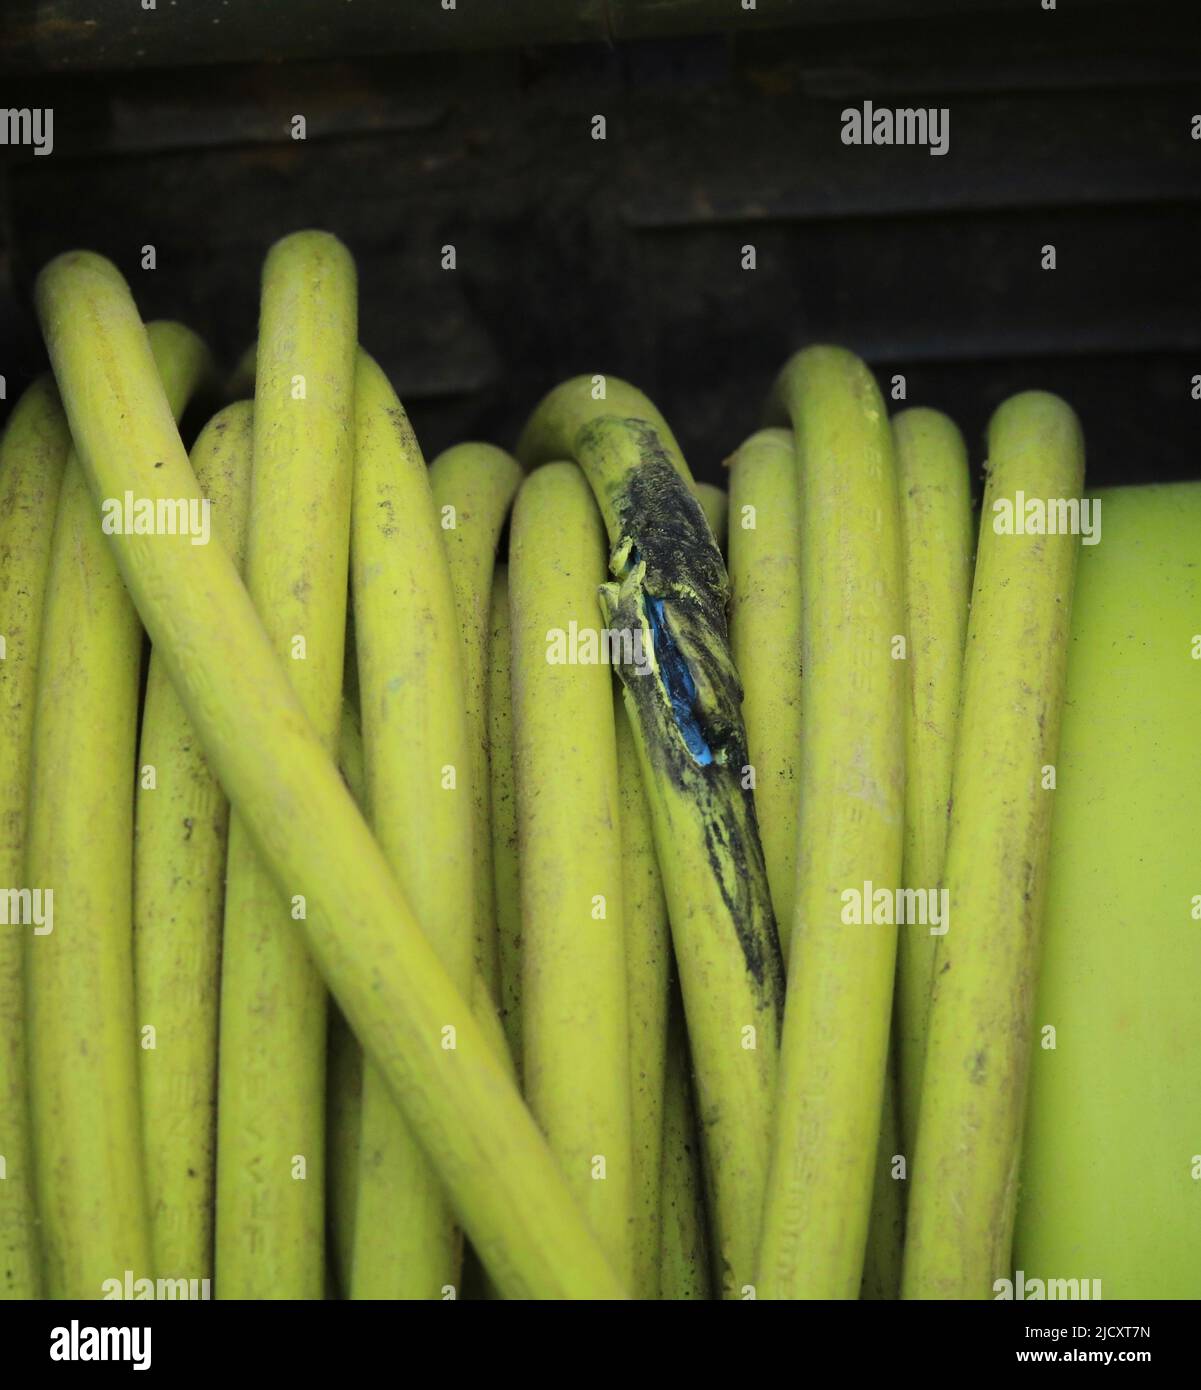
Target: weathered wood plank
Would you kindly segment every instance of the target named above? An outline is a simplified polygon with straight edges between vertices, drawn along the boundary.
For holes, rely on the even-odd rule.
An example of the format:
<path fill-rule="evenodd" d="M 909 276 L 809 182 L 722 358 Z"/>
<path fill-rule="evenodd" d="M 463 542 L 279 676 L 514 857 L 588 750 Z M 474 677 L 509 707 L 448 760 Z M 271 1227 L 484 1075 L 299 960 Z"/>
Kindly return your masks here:
<path fill-rule="evenodd" d="M 186 5 L 158 0 L 154 10 L 144 11 L 131 0 L 4 0 L 0 75 L 43 70 L 86 71 L 305 58 L 590 41 L 601 42 L 711 32 L 746 35 L 782 27 L 821 26 L 887 19 L 905 21 L 966 14 L 1021 14 L 1030 0 L 755 0 L 751 10 L 740 0 L 453 0 L 453 10 L 434 0 L 357 0 L 352 4 L 332 4 L 327 0 L 244 0 L 236 6 Z M 1073 10 L 1100 11 L 1123 0 L 1072 0 Z"/>

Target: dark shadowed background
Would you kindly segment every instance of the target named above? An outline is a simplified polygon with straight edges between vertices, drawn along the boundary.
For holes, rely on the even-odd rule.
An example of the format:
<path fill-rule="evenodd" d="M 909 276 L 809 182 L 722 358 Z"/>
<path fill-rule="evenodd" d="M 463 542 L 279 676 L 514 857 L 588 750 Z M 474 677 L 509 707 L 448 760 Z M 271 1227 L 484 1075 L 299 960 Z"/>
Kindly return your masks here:
<path fill-rule="evenodd" d="M 433 0 L 171 5 L 140 16 L 132 0 L 7 0 L 0 52 L 0 106 L 55 108 L 53 155 L 0 149 L 0 364 L 10 404 L 45 363 L 30 306 L 33 276 L 54 253 L 81 245 L 109 255 L 128 277 L 144 317 L 177 317 L 202 333 L 228 369 L 254 338 L 261 259 L 273 239 L 303 226 L 327 227 L 345 239 L 359 263 L 361 341 L 384 365 L 410 412 L 427 455 L 468 436 L 510 445 L 536 399 L 565 374 L 614 372 L 647 389 L 672 424 L 698 477 L 719 480 L 722 459 L 756 426 L 773 374 L 792 349 L 821 339 L 859 351 L 882 377 L 906 376 L 908 402 L 947 409 L 961 424 L 978 465 L 987 415 L 1009 393 L 1032 386 L 1061 392 L 1083 417 L 1093 483 L 1201 477 L 1201 403 L 1190 394 L 1201 364 L 1201 142 L 1191 136 L 1201 105 L 1197 4 L 1067 1 L 1045 13 L 1037 0 L 760 0 L 750 16 L 733 0 L 460 0 L 450 16 Z M 950 152 L 940 159 L 919 148 L 847 148 L 840 142 L 842 108 L 862 105 L 950 107 Z M 1057 270 L 1039 268 L 1043 245 L 1056 246 Z M 290 138 L 293 115 L 306 116 L 307 141 Z M 595 114 L 607 117 L 607 140 L 590 138 Z M 139 268 L 144 244 L 155 246 L 157 269 Z M 457 269 L 441 269 L 443 245 L 456 246 Z M 756 247 L 757 269 L 740 268 L 746 244 Z"/>

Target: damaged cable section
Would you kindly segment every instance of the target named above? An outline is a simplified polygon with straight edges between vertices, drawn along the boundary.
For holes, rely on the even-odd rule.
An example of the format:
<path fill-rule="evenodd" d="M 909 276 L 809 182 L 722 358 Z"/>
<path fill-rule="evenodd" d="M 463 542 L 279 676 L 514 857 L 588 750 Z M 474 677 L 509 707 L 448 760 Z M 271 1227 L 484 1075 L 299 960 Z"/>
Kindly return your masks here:
<path fill-rule="evenodd" d="M 643 604 L 652 639 L 651 649 L 655 655 L 662 679 L 670 700 L 674 717 L 689 751 L 698 765 L 709 765 L 714 759 L 694 709 L 696 686 L 686 663 L 672 640 L 666 625 L 665 600 L 644 595 Z"/>
<path fill-rule="evenodd" d="M 600 589 L 600 603 L 608 628 L 641 635 L 642 661 L 619 660 L 617 667 L 642 768 L 667 900 L 692 1049 L 724 1295 L 735 1298 L 751 1280 L 767 1163 L 784 983 L 782 961 L 751 789 L 739 680 L 729 649 L 726 616 L 728 581 L 721 555 L 686 475 L 674 464 L 655 428 L 644 419 L 603 416 L 580 427 L 573 451 L 597 498 L 611 542 L 610 569 L 615 579 Z"/>
<path fill-rule="evenodd" d="M 751 975 L 764 990 L 782 1000 L 782 965 L 747 769 L 749 765 L 741 713 L 741 685 L 730 654 L 726 618 L 728 583 L 723 561 L 698 502 L 665 453 L 653 428 L 643 421 L 602 419 L 584 427 L 579 438 L 581 463 L 597 495 L 613 544 L 610 567 L 616 581 L 602 587 L 601 601 L 608 626 L 624 631 L 642 630 L 642 650 L 651 654 L 650 668 L 619 661 L 617 668 L 654 772 L 690 800 L 705 831 L 709 867 L 720 886 Z M 620 460 L 612 445 L 624 446 Z"/>

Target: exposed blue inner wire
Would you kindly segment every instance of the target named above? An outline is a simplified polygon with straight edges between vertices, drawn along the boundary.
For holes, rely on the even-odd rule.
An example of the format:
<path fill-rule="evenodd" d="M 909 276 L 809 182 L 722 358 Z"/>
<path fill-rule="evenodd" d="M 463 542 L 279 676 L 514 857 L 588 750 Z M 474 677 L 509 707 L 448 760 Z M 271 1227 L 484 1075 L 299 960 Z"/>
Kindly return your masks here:
<path fill-rule="evenodd" d="M 663 677 L 675 720 L 688 749 L 695 762 L 703 766 L 712 763 L 713 755 L 693 710 L 696 693 L 696 687 L 686 662 L 672 640 L 666 625 L 663 599 L 644 595 L 644 605 L 657 661 Z"/>

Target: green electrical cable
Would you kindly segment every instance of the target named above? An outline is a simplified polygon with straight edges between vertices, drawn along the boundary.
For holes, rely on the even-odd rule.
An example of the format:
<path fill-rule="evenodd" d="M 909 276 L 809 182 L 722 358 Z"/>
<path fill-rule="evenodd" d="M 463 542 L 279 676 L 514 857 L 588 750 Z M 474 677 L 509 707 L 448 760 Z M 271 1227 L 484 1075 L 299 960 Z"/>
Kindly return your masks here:
<path fill-rule="evenodd" d="M 508 1047 L 516 1064 L 522 1057 L 521 996 L 521 932 L 520 861 L 513 742 L 511 674 L 511 625 L 507 564 L 500 563 L 494 568 L 489 638 L 488 709 L 492 857 L 495 915 L 499 955 L 501 1017 Z"/>
<path fill-rule="evenodd" d="M 381 369 L 360 350 L 356 378 L 356 450 L 352 532 L 352 584 L 368 807 L 376 837 L 439 958 L 460 992 L 469 993 L 474 971 L 473 803 L 470 759 L 454 592 L 426 466 L 408 418 Z M 440 1181 L 428 1164 L 376 1067 L 368 1065 L 363 1080 L 352 1294 L 356 1299 L 438 1299 L 458 1284 L 462 1242 Z M 396 641 L 407 630 L 413 640 Z"/>
<path fill-rule="evenodd" d="M 571 382 L 551 393 L 530 418 L 519 453 L 533 463 L 564 428 L 579 425 L 571 447 L 596 495 L 611 543 L 610 569 L 617 579 L 601 590 L 606 627 L 629 638 L 618 667 L 651 812 L 694 1059 L 723 1295 L 737 1298 L 751 1281 L 769 1150 L 783 981 L 778 941 L 747 775 L 748 761 L 740 712 L 741 689 L 729 654 L 725 613 L 727 582 L 722 560 L 677 448 L 655 429 L 656 411 L 628 386 L 617 392 L 609 391 L 642 414 L 622 420 L 597 414 Z"/>
<path fill-rule="evenodd" d="M 302 894 L 281 895 L 246 826 L 235 813 L 230 824 L 222 965 L 216 1223 L 216 1293 L 219 1298 L 321 1298 L 324 1284 L 324 1139 L 325 991 L 298 925 L 308 909 Z M 246 587 L 314 727 L 328 749 L 336 747 L 341 715 L 353 450 L 357 293 L 353 261 L 339 242 L 324 233 L 301 232 L 275 243 L 264 264 L 255 387 L 253 480 L 247 538 Z"/>
<path fill-rule="evenodd" d="M 964 646 L 966 636 L 975 538 L 966 452 L 960 432 L 950 419 L 932 410 L 916 408 L 901 412 L 893 421 L 900 498 L 908 641 L 907 758 L 904 883 L 910 889 L 936 890 L 942 885 Z M 899 932 L 896 1012 L 902 1143 L 912 1161 L 918 1120 L 929 1004 L 940 926 L 919 921 L 902 926 Z"/>
<path fill-rule="evenodd" d="M 659 1299 L 669 1301 L 703 1301 L 711 1298 L 710 1253 L 702 1165 L 702 1146 L 693 1099 L 688 1039 L 678 989 L 673 988 L 669 1011 L 669 1038 L 667 1047 L 663 1119 Z"/>
<path fill-rule="evenodd" d="M 695 493 L 716 542 L 723 555 L 727 553 L 729 498 L 724 489 L 704 482 L 695 484 Z"/>
<path fill-rule="evenodd" d="M 1076 416 L 1064 402 L 1046 393 L 1028 392 L 1004 402 L 990 420 L 988 468 L 964 663 L 945 868 L 949 929 L 938 941 L 908 1220 L 902 1291 L 905 1298 L 992 1298 L 996 1279 L 1008 1277 L 1029 1061 L 1039 939 L 1054 794 L 1052 772 L 1057 754 L 1078 535 L 1005 532 L 1004 505 L 1026 511 L 1019 494 L 1045 503 L 1081 497 L 1084 472 L 1084 445 Z"/>
<path fill-rule="evenodd" d="M 669 919 L 655 848 L 652 816 L 643 785 L 636 740 L 619 698 L 615 716 L 626 932 L 625 941 L 630 1048 L 633 1152 L 634 1269 L 633 1290 L 636 1297 L 655 1300 L 659 1295 L 664 1114 L 668 1035 L 669 987 L 672 959 Z"/>
<path fill-rule="evenodd" d="M 16 404 L 0 442 L 0 886 L 10 894 L 24 887 L 29 785 L 38 663 L 43 627 L 43 600 L 47 585 L 56 510 L 72 439 L 51 377 L 37 379 Z M 42 1282 L 34 1200 L 25 1031 L 25 934 L 32 927 L 8 914 L 0 932 L 0 1147 L 5 1176 L 0 1185 L 0 1299 L 38 1298 Z"/>
<path fill-rule="evenodd" d="M 355 1220 L 359 1175 L 363 1061 L 363 1050 L 336 1002 L 328 1013 L 326 1088 L 326 1174 L 327 1234 L 338 1296 L 349 1297 L 352 1282 Z M 352 700 L 344 697 L 337 761 L 344 781 L 360 810 L 366 815 L 366 773 L 362 734 L 358 713 Z"/>
<path fill-rule="evenodd" d="M 506 1297 L 619 1298 L 625 1292 L 589 1230 L 504 1065 L 427 943 L 326 748 L 313 729 L 230 561 L 217 547 L 124 535 L 110 538 L 123 577 L 236 813 L 244 819 L 282 894 L 306 898 L 307 916 L 297 926 L 369 1057 L 380 1067 L 452 1197 L 465 1228 Z M 117 495 L 134 484 L 151 498 L 199 497 L 127 287 L 108 261 L 75 251 L 47 265 L 37 282 L 38 314 L 82 463 L 98 496 Z M 455 1049 L 442 1045 L 447 1024 L 458 1030 Z"/>
<path fill-rule="evenodd" d="M 551 464 L 525 479 L 513 509 L 509 565 L 512 648 L 513 739 L 521 868 L 523 1076 L 526 1096 L 583 1210 L 620 1276 L 628 1282 L 632 1268 L 632 1135 L 623 902 L 624 871 L 619 820 L 617 754 L 610 670 L 596 658 L 574 661 L 567 647 L 568 633 L 597 635 L 601 625 L 597 591 L 605 566 L 604 530 L 586 481 L 574 464 Z M 557 660 L 553 636 L 563 643 Z"/>
<path fill-rule="evenodd" d="M 801 487 L 800 531 L 804 693 L 797 876 L 772 1168 L 765 1205 L 758 1291 L 759 1298 L 858 1298 L 860 1288 L 877 1154 L 892 1005 L 896 925 L 848 920 L 848 906 L 878 887 L 893 890 L 900 886 L 904 783 L 903 599 L 897 492 L 889 423 L 876 383 L 863 363 L 842 349 L 814 346 L 790 358 L 776 384 L 771 413 L 792 417 Z"/>
<path fill-rule="evenodd" d="M 430 482 L 437 507 L 450 566 L 462 651 L 462 666 L 471 755 L 470 780 L 475 813 L 473 832 L 474 856 L 476 963 L 494 1003 L 500 1003 L 500 950 L 495 912 L 492 854 L 491 789 L 488 756 L 488 647 L 493 571 L 500 534 L 521 480 L 521 469 L 509 454 L 488 444 L 464 443 L 444 451 L 430 464 Z"/>
<path fill-rule="evenodd" d="M 730 582 L 729 624 L 731 651 L 744 691 L 742 708 L 750 761 L 755 770 L 754 801 L 784 961 L 788 963 L 796 873 L 797 828 L 800 805 L 800 764 L 802 703 L 800 544 L 800 493 L 793 440 L 788 431 L 773 428 L 751 435 L 728 462 L 731 521 L 727 552 Z"/>
<path fill-rule="evenodd" d="M 151 651 L 137 757 L 142 771 L 135 800 L 133 937 L 136 1011 L 140 1028 L 154 1028 L 154 1046 L 138 1050 L 142 1129 L 154 1265 L 159 1278 L 211 1280 L 215 1154 L 219 969 L 229 806 L 172 686 L 161 656 Z M 215 415 L 198 436 L 190 457 L 198 485 L 211 506 L 211 543 L 222 544 L 240 569 L 244 556 L 253 451 L 253 406 L 241 401 Z"/>
<path fill-rule="evenodd" d="M 36 695 L 26 873 L 29 884 L 53 893 L 54 930 L 27 941 L 28 1064 L 45 1292 L 52 1298 L 100 1299 L 106 1280 L 153 1276 L 138 1104 L 138 1046 L 149 1039 L 135 1027 L 132 914 L 134 773 L 142 630 L 103 531 L 98 504 L 110 499 L 121 506 L 104 514 L 124 526 L 126 493 L 143 502 L 145 491 L 126 484 L 89 491 L 77 434 L 77 455 L 66 466 L 51 549 Z M 211 367 L 199 338 L 176 323 L 137 327 L 145 369 L 171 427 Z M 89 354 L 83 385 L 66 405 L 68 417 L 81 392 L 97 400 L 107 385 Z M 121 538 L 146 549 L 177 541 L 194 550 L 189 535 L 133 534 Z"/>

